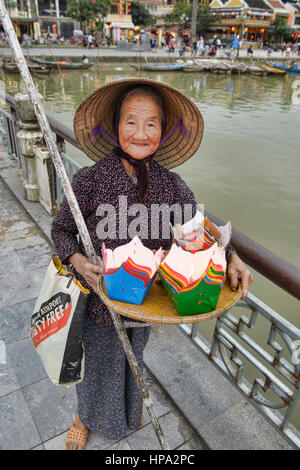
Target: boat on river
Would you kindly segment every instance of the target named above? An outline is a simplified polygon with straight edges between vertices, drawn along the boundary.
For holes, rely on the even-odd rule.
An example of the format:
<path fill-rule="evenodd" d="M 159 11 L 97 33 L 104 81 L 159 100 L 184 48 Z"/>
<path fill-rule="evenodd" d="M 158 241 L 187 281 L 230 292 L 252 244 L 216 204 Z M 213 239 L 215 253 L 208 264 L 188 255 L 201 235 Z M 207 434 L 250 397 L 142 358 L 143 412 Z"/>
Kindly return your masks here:
<path fill-rule="evenodd" d="M 52 67 L 34 63 L 27 63 L 27 65 L 31 73 L 48 74 L 50 73 Z M 8 59 L 3 58 L 2 65 L 3 70 L 10 73 L 19 74 L 20 72 L 16 62 L 11 59 L 6 60 Z"/>
<path fill-rule="evenodd" d="M 241 63 L 231 63 L 227 61 L 213 60 L 202 60 L 200 61 L 194 61 L 196 63 L 187 65 L 183 70 L 185 72 L 196 72 L 209 71 L 213 73 L 223 73 L 227 74 L 234 73 L 246 73 L 256 75 L 260 75 L 264 76 L 268 74 L 268 70 L 260 66 L 254 65 L 249 65 Z"/>
<path fill-rule="evenodd" d="M 268 73 L 266 69 L 260 66 L 252 65 L 251 65 L 247 67 L 246 72 L 251 74 L 260 76 L 265 75 Z"/>
<path fill-rule="evenodd" d="M 130 66 L 136 70 L 151 71 L 173 71 L 182 70 L 189 65 L 184 63 L 182 64 L 158 64 L 160 65 L 152 64 L 142 64 L 138 65 L 132 64 Z"/>
<path fill-rule="evenodd" d="M 269 74 L 282 75 L 280 76 L 286 75 L 287 72 L 285 70 L 281 70 L 266 64 L 263 64 L 262 67 L 267 70 L 269 76 Z"/>
<path fill-rule="evenodd" d="M 285 71 L 291 73 L 300 73 L 300 67 L 296 64 L 285 65 L 281 63 L 277 63 L 271 62 L 271 65 L 275 68 L 279 70 Z"/>
<path fill-rule="evenodd" d="M 31 61 L 44 66 L 49 67 L 51 66 L 54 69 L 59 69 L 57 70 L 64 69 L 88 69 L 92 67 L 94 63 L 89 63 L 87 64 L 83 63 L 69 62 L 61 60 L 46 60 L 38 58 L 35 58 L 31 57 Z"/>

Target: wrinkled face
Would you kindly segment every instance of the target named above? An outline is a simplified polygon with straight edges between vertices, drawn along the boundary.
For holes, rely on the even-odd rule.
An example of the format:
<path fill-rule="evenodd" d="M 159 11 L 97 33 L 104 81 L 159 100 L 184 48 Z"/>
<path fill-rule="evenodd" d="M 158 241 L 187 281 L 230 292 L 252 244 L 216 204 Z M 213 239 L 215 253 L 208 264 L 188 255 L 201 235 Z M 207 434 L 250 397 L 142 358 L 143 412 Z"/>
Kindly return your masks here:
<path fill-rule="evenodd" d="M 158 102 L 151 97 L 135 94 L 126 99 L 122 105 L 118 130 L 119 134 L 119 142 L 124 152 L 128 153 L 132 157 L 139 160 L 144 158 L 154 153 L 157 149 L 161 140 L 162 122 L 162 110 Z"/>

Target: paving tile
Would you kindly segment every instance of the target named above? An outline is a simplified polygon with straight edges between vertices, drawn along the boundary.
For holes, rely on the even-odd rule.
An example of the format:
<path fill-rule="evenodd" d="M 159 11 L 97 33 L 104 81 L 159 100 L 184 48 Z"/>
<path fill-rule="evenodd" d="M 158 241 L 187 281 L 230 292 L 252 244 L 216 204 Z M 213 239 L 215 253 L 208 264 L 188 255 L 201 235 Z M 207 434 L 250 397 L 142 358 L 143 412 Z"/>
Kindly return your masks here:
<path fill-rule="evenodd" d="M 157 383 L 154 383 L 150 386 L 148 386 L 149 391 L 153 404 L 156 413 L 158 417 L 159 417 L 175 409 L 174 408 L 173 402 L 169 399 L 162 389 Z M 145 403 L 143 406 L 144 416 L 144 425 L 149 424 L 150 420 Z"/>
<path fill-rule="evenodd" d="M 23 230 L 25 230 L 31 227 L 33 227 L 33 222 L 30 220 L 18 217 L 12 215 L 9 221 L 6 222 L 5 226 L 5 230 L 8 231 L 13 232 Z M 4 221 L 2 219 L 0 224 L 4 225 Z"/>
<path fill-rule="evenodd" d="M 42 362 L 40 358 L 36 352 L 34 347 L 30 338 L 9 344 L 7 350 L 9 356 L 13 365 L 16 375 L 21 386 L 23 388 L 36 382 L 47 377 L 47 374 L 43 366 Z"/>
<path fill-rule="evenodd" d="M 3 286 L 3 282 L 5 282 L 7 275 L 14 275 L 17 273 L 24 273 L 24 268 L 23 264 L 9 241 L 5 239 L 0 239 L 0 274 L 1 286 Z"/>
<path fill-rule="evenodd" d="M 214 419 L 206 423 L 200 424 L 200 432 L 204 437 L 209 446 L 213 450 L 284 450 L 293 449 L 289 445 L 255 409 L 249 403 L 245 402 L 235 405 Z"/>
<path fill-rule="evenodd" d="M 87 446 L 86 445 L 86 450 L 101 450 L 109 448 L 117 443 L 115 442 L 117 441 L 113 440 L 107 439 L 100 435 L 93 432 L 91 432 L 88 437 Z"/>
<path fill-rule="evenodd" d="M 30 323 L 36 300 L 35 298 L 30 298 L 32 299 L 15 305 L 0 309 L 0 339 L 6 343 L 6 347 L 10 343 L 29 338 Z"/>
<path fill-rule="evenodd" d="M 110 447 L 106 448 L 106 450 L 121 451 L 123 451 L 132 450 L 127 440 L 126 439 L 122 439 L 124 440 L 119 441 Z"/>
<path fill-rule="evenodd" d="M 199 438 L 195 437 L 194 437 L 183 444 L 176 449 L 181 451 L 186 450 L 190 451 L 195 450 L 207 450 L 205 445 L 203 445 L 203 444 Z"/>
<path fill-rule="evenodd" d="M 13 368 L 8 368 L 0 372 L 0 397 L 4 396 L 12 392 L 21 388 L 14 370 Z"/>
<path fill-rule="evenodd" d="M 29 248 L 46 243 L 45 239 L 41 235 L 40 230 L 35 226 L 26 230 L 11 232 L 0 232 L 0 237 L 4 237 L 11 245 L 14 250 Z"/>
<path fill-rule="evenodd" d="M 65 432 L 43 443 L 45 450 L 51 450 L 49 451 L 60 450 L 66 450 L 65 442 L 66 440 L 67 432 Z"/>
<path fill-rule="evenodd" d="M 77 414 L 77 401 L 75 387 L 56 386 L 47 378 L 31 385 L 23 389 L 24 395 L 33 418 L 43 442 L 48 440 L 68 430 L 74 421 Z"/>
<path fill-rule="evenodd" d="M 50 260 L 51 252 L 47 243 L 45 242 L 40 244 L 30 247 L 19 249 L 15 251 L 25 269 L 28 270 L 34 270 L 49 265 Z"/>
<path fill-rule="evenodd" d="M 139 430 L 131 435 L 127 436 L 127 440 L 132 450 L 161 450 L 161 446 L 154 430 L 151 424 L 147 424 L 149 425 L 143 427 Z"/>
<path fill-rule="evenodd" d="M 234 404 L 242 400 L 241 396 L 214 367 L 174 326 L 154 329 L 145 350 L 144 359 L 146 366 L 151 366 L 151 370 L 155 377 L 172 397 L 175 403 L 197 431 L 199 424 L 211 421 L 215 417 Z M 180 340 L 180 348 L 177 346 Z M 221 392 L 216 394 L 216 390 Z"/>
<path fill-rule="evenodd" d="M 2 277 L 1 282 L 1 286 L 0 309 L 9 306 L 24 302 L 38 296 L 43 280 L 43 276 L 39 273 L 38 269 L 34 271 L 23 271 L 19 273 L 11 274 Z M 49 264 L 50 259 L 49 257 L 48 264 Z"/>
<path fill-rule="evenodd" d="M 21 391 L 19 390 L 0 398 L 0 449 L 5 450 L 24 450 L 33 448 L 41 444 L 41 440 L 38 433 L 24 397 Z"/>
<path fill-rule="evenodd" d="M 181 416 L 176 412 L 172 411 L 160 418 L 159 421 L 166 439 L 171 449 L 174 449 L 178 447 L 188 440 L 192 438 L 193 434 L 192 430 Z M 153 450 L 162 449 L 153 427 L 151 423 L 139 430 L 127 436 L 126 438 L 131 448 L 135 450 Z"/>

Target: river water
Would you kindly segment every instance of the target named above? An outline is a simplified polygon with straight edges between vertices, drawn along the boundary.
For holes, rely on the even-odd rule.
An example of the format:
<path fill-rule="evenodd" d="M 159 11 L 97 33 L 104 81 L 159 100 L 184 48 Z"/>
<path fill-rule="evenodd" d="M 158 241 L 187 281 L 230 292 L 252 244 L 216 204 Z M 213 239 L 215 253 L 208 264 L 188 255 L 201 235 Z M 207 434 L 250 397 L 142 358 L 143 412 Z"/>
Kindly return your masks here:
<path fill-rule="evenodd" d="M 196 155 L 183 165 L 176 169 L 193 191 L 198 202 L 205 205 L 207 210 L 226 221 L 230 220 L 235 228 L 300 268 L 300 252 L 299 248 L 300 228 L 300 105 L 292 102 L 292 85 L 300 76 L 295 75 L 258 77 L 249 75 L 219 75 L 207 73 L 153 73 L 145 72 L 140 75 L 168 83 L 186 93 L 200 109 L 204 119 L 204 138 Z M 50 77 L 34 78 L 35 84 L 44 98 L 46 112 L 72 128 L 74 111 L 87 94 L 106 82 L 135 75 L 129 67 L 112 65 L 108 66 L 98 65 L 87 71 L 64 71 L 60 73 L 53 73 Z M 251 292 L 300 329 L 299 303 L 295 299 L 252 270 L 255 280 L 251 287 Z M 24 89 L 17 75 L 2 75 L 2 81 L 7 93 L 13 94 Z M 266 323 L 258 321 L 252 335 L 273 355 L 274 351 L 266 345 L 269 329 Z M 94 163 L 73 147 L 67 145 L 67 153 L 81 163 L 89 165 Z M 211 340 L 214 322 L 206 322 L 199 327 L 202 334 Z M 300 406 L 292 419 L 300 430 Z M 259 375 L 253 370 L 253 379 Z M 280 338 L 275 339 L 282 345 Z"/>

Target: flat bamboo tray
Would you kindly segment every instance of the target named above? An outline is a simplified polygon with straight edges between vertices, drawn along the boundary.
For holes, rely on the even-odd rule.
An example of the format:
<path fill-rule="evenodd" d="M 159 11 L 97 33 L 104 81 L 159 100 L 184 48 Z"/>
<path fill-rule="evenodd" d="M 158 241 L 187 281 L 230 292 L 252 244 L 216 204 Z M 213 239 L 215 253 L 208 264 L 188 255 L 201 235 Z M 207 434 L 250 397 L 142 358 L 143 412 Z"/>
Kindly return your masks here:
<path fill-rule="evenodd" d="M 141 305 L 136 305 L 108 299 L 103 278 L 99 277 L 98 289 L 98 293 L 101 299 L 109 309 L 113 310 L 124 317 L 144 322 L 164 324 L 180 324 L 199 323 L 219 317 L 234 306 L 241 296 L 242 292 L 241 284 L 236 292 L 232 292 L 228 280 L 226 280 L 222 289 L 220 295 L 216 310 L 208 313 L 188 316 L 180 316 L 176 310 L 168 294 L 163 286 L 161 281 L 156 280 L 151 287 L 146 298 Z"/>

